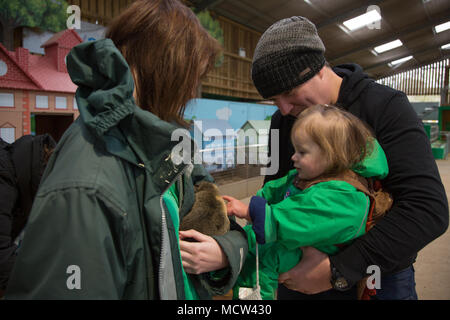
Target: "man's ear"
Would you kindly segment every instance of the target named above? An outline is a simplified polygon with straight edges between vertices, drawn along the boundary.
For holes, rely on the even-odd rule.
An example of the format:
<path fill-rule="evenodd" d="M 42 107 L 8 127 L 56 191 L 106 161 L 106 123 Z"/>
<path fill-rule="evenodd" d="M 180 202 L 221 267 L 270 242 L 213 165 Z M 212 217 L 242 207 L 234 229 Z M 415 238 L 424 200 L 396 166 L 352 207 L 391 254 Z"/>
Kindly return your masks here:
<path fill-rule="evenodd" d="M 327 71 L 327 65 L 324 65 L 322 68 L 317 74 L 322 81 L 326 75 Z"/>

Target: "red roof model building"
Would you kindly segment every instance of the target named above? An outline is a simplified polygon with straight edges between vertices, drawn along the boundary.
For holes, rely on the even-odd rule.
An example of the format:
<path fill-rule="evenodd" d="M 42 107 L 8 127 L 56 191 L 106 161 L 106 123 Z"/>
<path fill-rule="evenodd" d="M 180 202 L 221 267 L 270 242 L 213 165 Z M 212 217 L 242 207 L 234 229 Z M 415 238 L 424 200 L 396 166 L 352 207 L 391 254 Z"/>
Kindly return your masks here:
<path fill-rule="evenodd" d="M 78 113 L 74 96 L 77 86 L 71 81 L 66 68 L 66 56 L 72 48 L 83 41 L 74 30 L 68 29 L 55 34 L 42 45 L 45 51 L 45 56 L 30 54 L 27 49 L 20 47 L 13 51 L 9 51 L 0 43 L 0 137 L 10 141 L 16 139 L 25 134 L 30 134 L 30 114 L 38 115 L 53 114 L 77 117 Z"/>

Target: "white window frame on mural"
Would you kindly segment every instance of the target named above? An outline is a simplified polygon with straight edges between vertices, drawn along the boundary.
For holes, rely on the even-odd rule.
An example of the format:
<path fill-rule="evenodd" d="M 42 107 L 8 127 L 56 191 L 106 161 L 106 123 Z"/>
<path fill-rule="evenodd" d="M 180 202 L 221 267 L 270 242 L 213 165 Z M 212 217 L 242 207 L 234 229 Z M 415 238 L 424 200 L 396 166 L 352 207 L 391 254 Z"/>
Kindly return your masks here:
<path fill-rule="evenodd" d="M 0 93 L 0 107 L 8 107 L 6 108 L 14 107 L 14 94 L 12 93 Z"/>
<path fill-rule="evenodd" d="M 65 97 L 60 96 L 56 96 L 55 99 L 55 109 L 67 109 L 67 98 Z"/>
<path fill-rule="evenodd" d="M 15 128 L 13 127 L 3 127 L 1 128 L 0 129 L 0 136 L 5 142 L 9 143 L 13 143 L 15 140 Z"/>
<path fill-rule="evenodd" d="M 47 109 L 49 108 L 48 101 L 48 96 L 38 95 L 36 95 L 36 108 L 39 109 Z"/>
<path fill-rule="evenodd" d="M 2 76 L 6 75 L 8 71 L 8 67 L 6 63 L 2 60 L 0 58 L 0 76 Z"/>

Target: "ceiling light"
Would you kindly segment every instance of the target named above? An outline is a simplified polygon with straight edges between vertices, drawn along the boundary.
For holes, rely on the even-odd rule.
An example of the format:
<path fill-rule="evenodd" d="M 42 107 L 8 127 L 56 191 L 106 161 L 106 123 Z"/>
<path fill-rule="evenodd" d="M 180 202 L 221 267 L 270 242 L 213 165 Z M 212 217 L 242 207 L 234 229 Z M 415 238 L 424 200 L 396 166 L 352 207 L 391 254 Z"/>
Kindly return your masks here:
<path fill-rule="evenodd" d="M 450 49 L 450 43 L 449 43 L 447 44 L 446 44 L 442 46 L 441 45 L 441 49 Z"/>
<path fill-rule="evenodd" d="M 403 43 L 398 39 L 393 41 L 392 41 L 376 47 L 373 49 L 378 53 L 382 53 L 393 49 L 399 47 L 403 45 Z"/>
<path fill-rule="evenodd" d="M 450 21 L 449 21 L 447 22 L 446 22 L 442 24 L 435 26 L 434 28 L 437 34 L 438 33 L 439 33 L 446 30 L 450 29 Z"/>
<path fill-rule="evenodd" d="M 367 12 L 366 13 L 351 19 L 347 20 L 343 23 L 344 26 L 350 30 L 353 31 L 360 28 L 382 19 L 382 18 L 378 11 L 376 10 L 372 10 Z"/>
<path fill-rule="evenodd" d="M 391 67 L 395 65 L 400 64 L 404 62 L 413 58 L 412 54 L 411 56 L 409 56 L 396 60 L 393 61 L 389 63 L 389 67 L 390 65 Z"/>

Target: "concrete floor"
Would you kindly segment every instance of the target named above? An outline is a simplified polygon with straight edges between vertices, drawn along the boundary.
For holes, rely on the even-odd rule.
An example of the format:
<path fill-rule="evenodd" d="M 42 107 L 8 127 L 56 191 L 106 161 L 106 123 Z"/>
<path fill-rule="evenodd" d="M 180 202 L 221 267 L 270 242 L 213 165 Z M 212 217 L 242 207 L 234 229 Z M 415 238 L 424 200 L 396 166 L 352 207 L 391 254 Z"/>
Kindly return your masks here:
<path fill-rule="evenodd" d="M 450 300 L 450 227 L 443 235 L 432 242 L 419 252 L 417 260 L 414 266 L 416 273 L 416 288 L 419 299 L 424 300 Z M 450 199 L 450 159 L 446 160 L 436 160 L 444 186 L 446 190 L 447 198 Z"/>

